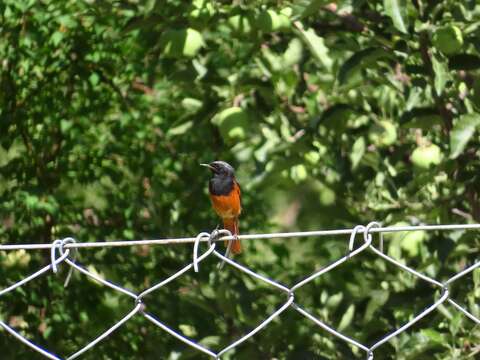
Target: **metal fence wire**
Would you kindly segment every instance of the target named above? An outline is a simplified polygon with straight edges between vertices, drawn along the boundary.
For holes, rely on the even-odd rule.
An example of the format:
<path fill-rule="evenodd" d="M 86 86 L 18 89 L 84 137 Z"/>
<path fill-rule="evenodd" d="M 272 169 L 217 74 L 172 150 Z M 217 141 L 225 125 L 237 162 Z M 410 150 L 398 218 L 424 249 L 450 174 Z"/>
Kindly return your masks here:
<path fill-rule="evenodd" d="M 211 234 L 204 232 L 193 238 L 78 243 L 71 237 L 48 244 L 0 245 L 0 250 L 11 251 L 20 250 L 51 249 L 51 263 L 32 274 L 0 291 L 0 297 L 45 274 L 56 273 L 59 265 L 66 265 L 70 267 L 69 276 L 72 271 L 77 271 L 112 289 L 132 298 L 133 304 L 131 311 L 120 320 L 86 345 L 64 359 L 70 360 L 79 357 L 105 339 L 134 316 L 142 316 L 169 334 L 193 348 L 215 359 L 221 359 L 223 355 L 254 336 L 287 309 L 292 308 L 319 327 L 347 343 L 364 351 L 366 360 L 374 359 L 375 351 L 382 345 L 407 330 L 413 325 L 434 311 L 443 303 L 448 303 L 477 324 L 480 324 L 479 319 L 450 297 L 449 286 L 480 266 L 480 260 L 443 282 L 421 273 L 383 253 L 383 233 L 406 231 L 480 230 L 480 224 L 454 225 L 433 225 L 390 227 L 382 227 L 378 222 L 371 222 L 367 226 L 359 225 L 351 229 L 267 234 L 240 235 L 239 240 L 323 236 L 350 235 L 348 250 L 344 256 L 306 277 L 298 283 L 288 286 L 252 270 L 216 250 L 217 241 L 230 240 L 234 239 L 228 231 L 224 230 L 215 231 Z M 328 325 L 303 308 L 296 300 L 295 295 L 298 289 L 346 262 L 364 251 L 371 251 L 377 256 L 420 279 L 438 288 L 439 292 L 438 298 L 429 306 L 401 327 L 393 330 L 370 345 L 360 343 Z M 214 351 L 187 337 L 179 331 L 168 326 L 147 311 L 144 302 L 145 296 L 161 288 L 189 271 L 201 271 L 200 265 L 203 260 L 212 256 L 218 258 L 220 267 L 224 264 L 270 285 L 286 298 L 284 304 L 252 330 L 221 350 Z M 75 249 L 82 248 L 171 244 L 173 243 L 193 243 L 193 260 L 179 271 L 160 282 L 138 293 L 102 278 L 76 263 L 74 256 Z M 21 342 L 49 359 L 62 360 L 53 351 L 44 349 L 26 338 L 17 330 L 0 318 L 0 326 Z M 199 255 L 199 245 L 203 241 L 209 245 L 206 251 Z M 373 241 L 373 233 L 378 233 L 380 239 L 378 247 Z"/>

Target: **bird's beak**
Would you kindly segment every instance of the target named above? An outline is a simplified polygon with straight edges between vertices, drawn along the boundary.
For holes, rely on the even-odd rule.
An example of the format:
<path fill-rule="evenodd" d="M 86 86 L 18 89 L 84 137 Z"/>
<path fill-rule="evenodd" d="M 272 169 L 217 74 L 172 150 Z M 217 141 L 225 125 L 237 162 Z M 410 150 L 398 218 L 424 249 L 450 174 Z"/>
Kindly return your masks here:
<path fill-rule="evenodd" d="M 213 170 L 213 167 L 209 164 L 201 163 L 200 166 L 203 166 L 208 168 L 212 170 Z"/>

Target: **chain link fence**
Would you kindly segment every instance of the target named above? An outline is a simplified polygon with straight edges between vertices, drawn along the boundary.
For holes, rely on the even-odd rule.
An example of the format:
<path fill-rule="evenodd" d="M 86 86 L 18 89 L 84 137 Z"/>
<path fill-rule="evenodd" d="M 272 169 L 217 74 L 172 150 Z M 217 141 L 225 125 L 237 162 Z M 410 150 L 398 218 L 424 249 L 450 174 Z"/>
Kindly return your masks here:
<path fill-rule="evenodd" d="M 480 319 L 468 311 L 460 304 L 450 297 L 449 286 L 480 266 L 480 260 L 445 281 L 440 281 L 425 275 L 385 254 L 383 250 L 383 233 L 403 231 L 466 230 L 480 230 L 480 224 L 383 227 L 378 222 L 371 222 L 367 226 L 359 225 L 351 229 L 269 234 L 244 235 L 239 236 L 239 240 L 343 235 L 350 234 L 348 250 L 344 256 L 292 285 L 288 286 L 256 272 L 228 257 L 228 252 L 224 255 L 216 249 L 218 241 L 235 239 L 227 230 L 215 231 L 211 234 L 204 232 L 193 238 L 85 243 L 78 243 L 72 238 L 57 240 L 49 244 L 0 245 L 0 250 L 12 251 L 19 250 L 51 249 L 51 263 L 34 273 L 0 291 L 0 297 L 45 274 L 56 273 L 59 265 L 66 265 L 70 267 L 65 285 L 67 284 L 72 271 L 77 271 L 102 284 L 132 299 L 132 308 L 130 312 L 108 329 L 74 353 L 64 358 L 68 360 L 77 358 L 104 340 L 134 316 L 141 316 L 171 335 L 191 347 L 215 359 L 221 359 L 223 355 L 254 336 L 290 307 L 312 322 L 312 326 L 317 326 L 347 343 L 364 351 L 366 360 L 373 360 L 376 350 L 391 339 L 406 331 L 413 325 L 434 311 L 443 303 L 447 303 L 479 325 Z M 430 305 L 398 329 L 393 329 L 372 344 L 364 344 L 336 330 L 303 308 L 296 298 L 296 291 L 302 287 L 365 251 L 369 251 L 406 272 L 425 282 L 438 288 L 438 298 Z M 252 330 L 224 348 L 219 350 L 210 349 L 189 338 L 176 329 L 171 328 L 146 310 L 144 299 L 146 295 L 156 291 L 190 271 L 201 271 L 201 262 L 209 257 L 216 257 L 219 261 L 219 268 L 226 265 L 246 274 L 267 284 L 277 290 L 279 295 L 284 297 L 284 303 Z M 193 260 L 179 271 L 160 282 L 138 293 L 102 278 L 75 262 L 75 249 L 81 248 L 169 244 L 174 243 L 193 243 Z M 0 318 L 0 326 L 17 339 L 46 358 L 58 360 L 63 359 L 51 350 L 44 349 L 26 338 L 16 329 Z M 206 251 L 199 255 L 199 244 L 205 242 L 209 245 Z M 379 246 L 373 243 L 373 233 L 379 233 Z M 356 239 L 361 244 L 355 244 Z"/>

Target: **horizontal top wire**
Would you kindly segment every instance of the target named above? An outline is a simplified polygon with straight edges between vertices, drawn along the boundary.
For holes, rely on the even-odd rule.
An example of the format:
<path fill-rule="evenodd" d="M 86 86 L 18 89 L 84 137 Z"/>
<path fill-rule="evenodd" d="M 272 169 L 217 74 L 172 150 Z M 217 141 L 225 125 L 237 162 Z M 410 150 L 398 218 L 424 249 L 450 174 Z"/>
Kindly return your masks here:
<path fill-rule="evenodd" d="M 173 244 L 194 243 L 197 237 L 188 237 L 186 238 L 154 239 L 150 240 L 129 240 L 75 243 L 69 243 L 64 245 L 64 249 L 73 248 L 88 248 L 111 247 L 137 246 L 142 245 L 166 245 Z M 297 232 L 254 234 L 240 235 L 236 238 L 242 240 L 268 239 L 319 236 L 350 235 L 355 229 L 326 230 Z M 480 224 L 450 224 L 446 225 L 429 225 L 407 226 L 381 227 L 369 229 L 369 233 L 382 233 L 408 231 L 421 231 L 450 230 L 480 230 Z M 24 244 L 0 245 L 0 250 L 20 250 L 51 249 L 53 244 L 49 243 L 47 244 Z M 234 240 L 233 236 L 223 236 L 217 241 L 230 240 Z M 208 242 L 209 238 L 201 238 L 200 242 Z M 356 233 L 363 233 L 366 229 L 360 229 Z"/>

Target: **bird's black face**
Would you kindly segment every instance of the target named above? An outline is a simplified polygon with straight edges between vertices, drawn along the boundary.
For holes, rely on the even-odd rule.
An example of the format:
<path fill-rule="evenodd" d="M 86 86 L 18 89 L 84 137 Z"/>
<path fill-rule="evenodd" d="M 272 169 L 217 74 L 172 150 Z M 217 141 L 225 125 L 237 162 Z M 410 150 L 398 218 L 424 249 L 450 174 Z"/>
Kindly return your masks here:
<path fill-rule="evenodd" d="M 200 164 L 207 167 L 216 175 L 228 177 L 234 177 L 234 168 L 230 165 L 227 163 L 223 161 L 215 161 L 208 164 Z"/>

